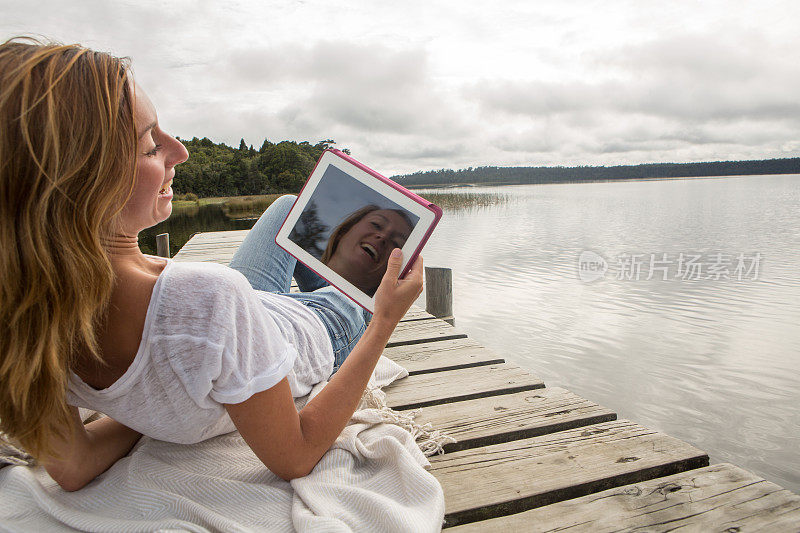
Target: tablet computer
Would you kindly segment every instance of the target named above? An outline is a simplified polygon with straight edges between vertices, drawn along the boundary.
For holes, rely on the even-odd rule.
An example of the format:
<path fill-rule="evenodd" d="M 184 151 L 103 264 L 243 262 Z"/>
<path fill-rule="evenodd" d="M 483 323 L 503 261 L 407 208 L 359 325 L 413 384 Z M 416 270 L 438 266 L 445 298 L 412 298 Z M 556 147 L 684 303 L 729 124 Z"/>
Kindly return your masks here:
<path fill-rule="evenodd" d="M 276 244 L 314 271 L 365 309 L 374 312 L 374 294 L 384 274 L 390 253 L 396 247 L 403 250 L 402 277 L 406 274 L 442 216 L 440 208 L 369 168 L 339 150 L 329 149 L 323 153 L 305 184 L 276 237 Z"/>

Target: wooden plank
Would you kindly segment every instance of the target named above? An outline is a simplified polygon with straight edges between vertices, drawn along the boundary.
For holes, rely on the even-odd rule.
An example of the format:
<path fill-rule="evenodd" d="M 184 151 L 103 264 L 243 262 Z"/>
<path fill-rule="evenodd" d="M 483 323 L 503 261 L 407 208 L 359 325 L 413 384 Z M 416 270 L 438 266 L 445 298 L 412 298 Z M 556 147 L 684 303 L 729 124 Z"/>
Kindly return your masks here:
<path fill-rule="evenodd" d="M 431 423 L 432 427 L 440 430 L 455 438 L 458 442 L 445 445 L 443 450 L 448 453 L 460 450 L 521 439 L 614 420 L 618 416 L 608 409 L 582 398 L 563 388 L 542 388 L 534 390 L 438 405 L 422 408 L 415 420 L 421 424 Z"/>
<path fill-rule="evenodd" d="M 424 373 L 501 363 L 505 361 L 495 353 L 469 338 L 461 338 L 427 343 L 395 346 L 384 349 L 383 354 L 408 370 L 411 375 Z"/>
<path fill-rule="evenodd" d="M 208 250 L 196 249 L 186 251 L 182 250 L 175 255 L 176 260 L 185 261 L 193 261 L 204 260 L 221 261 L 222 256 L 223 257 L 227 258 L 227 262 L 222 264 L 228 264 L 231 258 L 238 248 L 237 247 L 223 248 L 215 246 Z"/>
<path fill-rule="evenodd" d="M 240 243 L 227 244 L 210 243 L 206 244 L 196 244 L 188 248 L 185 246 L 181 248 L 180 252 L 183 255 L 210 255 L 221 252 L 228 253 L 237 250 L 240 244 Z"/>
<path fill-rule="evenodd" d="M 182 249 L 192 250 L 195 249 L 206 249 L 215 246 L 221 246 L 225 247 L 238 246 L 244 240 L 244 236 L 235 239 L 227 238 L 207 238 L 203 236 L 210 234 L 196 234 L 185 243 Z"/>
<path fill-rule="evenodd" d="M 510 531 L 539 532 L 563 531 L 601 533 L 640 530 L 649 532 L 686 531 L 800 531 L 800 497 L 734 465 L 719 464 L 699 469 L 616 488 L 508 516 L 487 520 L 453 528 L 453 533 L 493 532 L 506 533 Z"/>
<path fill-rule="evenodd" d="M 404 321 L 411 321 L 420 320 L 432 319 L 436 318 L 421 307 L 414 305 L 413 304 L 402 320 Z"/>
<path fill-rule="evenodd" d="M 224 242 L 237 241 L 241 242 L 245 237 L 249 231 L 249 229 L 243 230 L 218 231 L 208 232 L 199 232 L 194 234 L 187 244 L 194 242 L 198 243 L 203 242 Z"/>
<path fill-rule="evenodd" d="M 417 374 L 398 380 L 383 389 L 387 396 L 387 404 L 394 409 L 401 410 L 503 394 L 526 391 L 544 387 L 543 381 L 517 366 L 509 363 L 496 364 L 434 373 Z"/>
<path fill-rule="evenodd" d="M 622 485 L 633 483 L 708 465 L 708 456 L 703 452 L 681 441 L 625 420 L 598 424 L 545 435 L 430 457 L 431 472 L 442 484 L 445 496 L 446 524 L 452 526 L 518 512 Z"/>
<path fill-rule="evenodd" d="M 433 318 L 434 319 L 421 320 L 406 322 L 402 322 L 397 326 L 388 343 L 387 347 L 422 343 L 447 340 L 468 337 L 465 333 L 442 320 Z"/>
<path fill-rule="evenodd" d="M 229 252 L 218 252 L 206 254 L 191 254 L 193 253 L 182 254 L 179 256 L 180 252 L 175 256 L 175 260 L 181 261 L 204 262 L 210 262 L 225 265 L 229 264 L 236 250 L 232 250 Z"/>
<path fill-rule="evenodd" d="M 190 261 L 213 262 L 227 265 L 238 247 L 244 239 L 249 230 L 235 230 L 230 231 L 195 233 L 174 256 L 175 261 Z"/>

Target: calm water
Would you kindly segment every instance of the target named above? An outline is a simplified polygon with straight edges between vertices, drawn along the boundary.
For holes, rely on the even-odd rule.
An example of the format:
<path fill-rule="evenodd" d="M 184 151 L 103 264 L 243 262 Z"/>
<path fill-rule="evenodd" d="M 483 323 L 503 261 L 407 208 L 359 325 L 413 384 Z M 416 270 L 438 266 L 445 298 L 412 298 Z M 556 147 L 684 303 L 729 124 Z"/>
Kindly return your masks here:
<path fill-rule="evenodd" d="M 733 462 L 800 494 L 800 263 L 800 175 L 581 184 L 541 185 L 467 189 L 473 192 L 503 192 L 512 196 L 507 204 L 445 215 L 425 251 L 425 265 L 453 267 L 456 325 L 506 358 L 539 375 L 549 386 L 561 386 L 617 412 L 620 416 L 680 438 L 708 452 L 713 462 Z M 607 261 L 605 277 L 589 282 L 580 280 L 578 258 L 588 249 Z M 680 253 L 703 269 L 684 268 L 677 278 Z M 655 254 L 654 271 L 649 281 L 651 254 Z M 744 268 L 737 272 L 740 253 Z M 638 280 L 633 264 L 640 263 Z"/>
<path fill-rule="evenodd" d="M 800 494 L 800 484 L 800 298 L 800 176 L 763 176 L 681 180 L 520 186 L 464 189 L 470 192 L 495 192 L 510 195 L 508 203 L 446 214 L 423 253 L 427 265 L 453 267 L 456 325 L 501 355 L 533 372 L 551 386 L 561 386 L 615 411 L 621 416 L 691 443 L 710 454 L 712 462 L 732 462 Z M 169 230 L 174 249 L 193 232 L 248 227 L 252 222 L 228 220 L 213 206 L 194 217 L 178 214 L 149 233 L 154 250 L 154 234 Z M 603 277 L 587 282 L 590 270 L 579 271 L 579 256 L 589 250 L 588 259 L 602 258 L 608 267 Z"/>
<path fill-rule="evenodd" d="M 256 219 L 238 219 L 226 217 L 220 205 L 211 205 L 201 206 L 193 206 L 174 210 L 169 219 L 139 234 L 139 241 L 140 247 L 144 253 L 156 254 L 156 235 L 163 233 L 170 233 L 170 249 L 172 257 L 187 242 L 194 233 L 201 232 L 224 231 L 232 230 L 249 229 L 254 225 Z"/>

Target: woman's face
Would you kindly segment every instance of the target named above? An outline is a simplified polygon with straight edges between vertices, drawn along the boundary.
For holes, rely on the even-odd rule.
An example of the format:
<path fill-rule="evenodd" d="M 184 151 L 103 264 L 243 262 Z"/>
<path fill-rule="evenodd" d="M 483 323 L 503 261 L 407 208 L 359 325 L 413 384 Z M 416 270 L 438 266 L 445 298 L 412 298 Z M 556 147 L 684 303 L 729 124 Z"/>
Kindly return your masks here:
<path fill-rule="evenodd" d="M 392 210 L 376 210 L 368 213 L 360 220 L 340 239 L 329 265 L 346 279 L 368 294 L 378 286 L 385 272 L 389 256 L 394 248 L 402 248 L 413 229 L 403 216 Z"/>
<path fill-rule="evenodd" d="M 132 195 L 124 207 L 121 214 L 122 227 L 125 234 L 135 235 L 145 228 L 151 227 L 168 218 L 172 209 L 171 202 L 173 195 L 171 184 L 175 173 L 174 166 L 188 159 L 188 152 L 181 142 L 160 129 L 155 109 L 151 101 L 141 87 L 135 84 L 135 120 L 138 140 L 137 147 L 137 171 Z"/>

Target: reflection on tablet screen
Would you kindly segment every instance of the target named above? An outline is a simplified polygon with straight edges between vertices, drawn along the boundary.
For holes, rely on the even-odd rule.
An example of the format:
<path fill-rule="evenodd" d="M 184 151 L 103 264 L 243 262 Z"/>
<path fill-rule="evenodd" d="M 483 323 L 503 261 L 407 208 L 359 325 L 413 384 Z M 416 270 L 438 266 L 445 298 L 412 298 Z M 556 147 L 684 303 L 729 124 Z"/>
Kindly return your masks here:
<path fill-rule="evenodd" d="M 368 295 L 373 296 L 385 272 L 389 255 L 394 248 L 402 248 L 418 221 L 419 217 L 371 189 L 334 166 L 330 166 L 325 172 L 320 182 L 289 234 L 289 239 Z"/>

